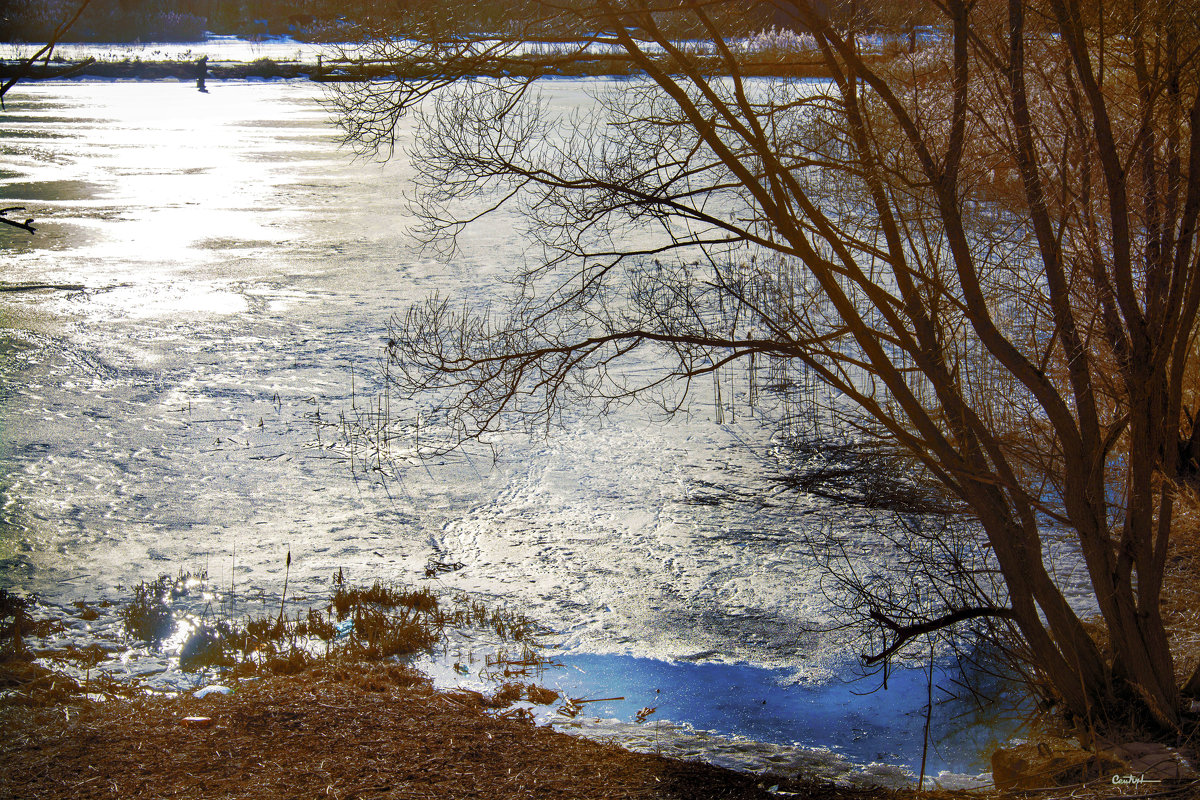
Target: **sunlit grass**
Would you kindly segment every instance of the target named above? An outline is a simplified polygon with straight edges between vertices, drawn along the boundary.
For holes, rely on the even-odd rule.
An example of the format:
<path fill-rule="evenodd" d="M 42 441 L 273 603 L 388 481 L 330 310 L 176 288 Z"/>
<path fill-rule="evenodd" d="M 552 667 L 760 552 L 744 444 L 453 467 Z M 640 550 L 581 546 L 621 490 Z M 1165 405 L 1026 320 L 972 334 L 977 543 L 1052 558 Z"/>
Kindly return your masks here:
<path fill-rule="evenodd" d="M 300 610 L 287 610 L 283 597 L 272 612 L 234 614 L 239 599 L 222 595 L 204 576 L 185 572 L 138 583 L 110 617 L 132 648 L 146 648 L 177 664 L 179 670 L 207 680 L 225 675 L 232 679 L 269 675 L 295 675 L 317 667 L 357 668 L 365 664 L 408 662 L 417 656 L 434 653 L 453 631 L 515 645 L 515 653 L 502 649 L 488 657 L 479 675 L 501 687 L 502 700 L 488 700 L 483 707 L 496 708 L 523 699 L 535 704 L 554 702 L 558 695 L 532 683 L 552 661 L 544 655 L 538 636 L 540 628 L 517 610 L 493 606 L 463 593 L 440 595 L 428 588 L 376 581 L 368 585 L 354 585 L 339 571 L 330 582 L 327 597 Z M 102 668 L 121 652 L 98 644 L 30 645 L 65 629 L 60 620 L 35 618 L 36 598 L 25 598 L 0 589 L 0 698 L 35 705 L 134 695 L 144 690 L 137 679 L 115 679 Z M 75 603 L 80 618 L 97 619 L 100 604 Z"/>
<path fill-rule="evenodd" d="M 197 619 L 173 608 L 172 602 L 198 591 L 209 591 L 205 580 L 183 574 L 174 580 L 168 576 L 133 587 L 132 598 L 123 605 L 119 613 L 126 635 L 151 647 L 177 651 L 180 670 L 230 670 L 240 675 L 261 672 L 290 674 L 319 662 L 342 661 L 381 661 L 426 653 L 441 643 L 449 629 L 485 631 L 504 641 L 522 643 L 523 651 L 518 663 L 537 664 L 536 625 L 519 612 L 487 604 L 463 594 L 441 598 L 430 589 L 376 581 L 367 586 L 351 585 L 340 570 L 331 582 L 327 602 L 287 614 L 281 601 L 279 613 L 239 618 L 205 615 Z"/>

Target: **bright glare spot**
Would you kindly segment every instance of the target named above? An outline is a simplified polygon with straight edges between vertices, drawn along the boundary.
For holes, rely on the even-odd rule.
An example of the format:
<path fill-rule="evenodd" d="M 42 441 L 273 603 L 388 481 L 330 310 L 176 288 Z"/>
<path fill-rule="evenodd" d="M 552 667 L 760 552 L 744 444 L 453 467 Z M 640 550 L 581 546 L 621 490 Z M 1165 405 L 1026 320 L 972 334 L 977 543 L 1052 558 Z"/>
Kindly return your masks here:
<path fill-rule="evenodd" d="M 199 621 L 193 617 L 189 616 L 185 616 L 177 620 L 173 634 L 164 640 L 162 644 L 163 649 L 167 652 L 176 653 L 181 650 L 183 645 L 187 640 L 200 626 Z"/>

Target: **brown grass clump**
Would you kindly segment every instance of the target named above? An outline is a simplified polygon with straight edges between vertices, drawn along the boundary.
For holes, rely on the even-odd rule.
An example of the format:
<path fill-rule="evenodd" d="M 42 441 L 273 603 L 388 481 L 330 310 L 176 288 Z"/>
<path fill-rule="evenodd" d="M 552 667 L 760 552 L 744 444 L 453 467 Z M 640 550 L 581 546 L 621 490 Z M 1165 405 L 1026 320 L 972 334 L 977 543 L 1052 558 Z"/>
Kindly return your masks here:
<path fill-rule="evenodd" d="M 316 663 L 333 660 L 376 661 L 410 655 L 437 646 L 448 627 L 490 630 L 506 641 L 518 641 L 529 651 L 538 627 L 522 614 L 503 608 L 494 608 L 462 594 L 444 601 L 429 589 L 375 582 L 366 588 L 350 585 L 340 570 L 334 577 L 328 602 L 290 618 L 284 615 L 282 601 L 278 614 L 240 621 L 209 618 L 191 622 L 174 611 L 170 601 L 188 593 L 205 579 L 182 573 L 177 580 L 166 576 L 134 588 L 133 598 L 119 610 L 127 635 L 157 646 L 181 624 L 192 627 L 180 650 L 180 667 L 186 671 L 231 668 L 243 676 L 262 669 L 270 674 L 289 674 Z"/>
<path fill-rule="evenodd" d="M 475 628 L 492 631 L 505 641 L 522 642 L 537 636 L 538 625 L 520 612 L 501 607 L 492 608 L 468 595 L 463 594 L 453 598 L 453 608 L 437 610 L 436 617 L 440 625 L 463 628 Z"/>
<path fill-rule="evenodd" d="M 346 582 L 343 572 L 340 570 L 333 580 L 333 594 L 331 598 L 331 610 L 335 610 L 339 619 L 344 619 L 353 608 L 369 605 L 385 609 L 391 609 L 401 607 L 425 614 L 432 614 L 439 609 L 439 599 L 428 589 L 415 589 L 407 587 L 391 586 L 377 580 L 369 587 L 354 587 Z"/>
<path fill-rule="evenodd" d="M 506 683 L 495 690 L 490 697 L 486 700 L 485 704 L 491 707 L 500 708 L 505 708 L 523 699 L 526 695 L 526 690 L 523 685 L 516 683 Z"/>
<path fill-rule="evenodd" d="M 430 590 L 391 586 L 378 581 L 366 588 L 349 586 L 340 571 L 334 578 L 332 592 L 325 608 L 310 608 L 290 619 L 282 613 L 241 621 L 203 619 L 196 625 L 180 647 L 180 667 L 186 671 L 216 668 L 231 669 L 242 676 L 261 671 L 267 674 L 294 674 L 315 664 L 336 661 L 380 661 L 428 650 L 441 641 L 447 623 L 436 596 Z M 155 605 L 153 598 L 163 596 L 155 584 L 143 584 L 121 614 L 128 619 L 142 619 Z"/>
<path fill-rule="evenodd" d="M 494 708 L 505 708 L 519 701 L 526 700 L 536 705 L 550 705 L 557 701 L 560 696 L 558 692 L 535 684 L 505 683 L 494 691 L 490 696 L 482 698 L 483 707 Z"/>
<path fill-rule="evenodd" d="M 405 798 L 409 800 L 568 798 L 579 800 L 622 798 L 771 798 L 756 777 L 699 764 L 678 762 L 567 736 L 514 719 L 499 718 L 434 690 L 422 675 L 405 666 L 315 668 L 296 675 L 241 682 L 232 696 L 134 699 L 79 707 L 23 709 L 0 705 L 0 723 L 7 733 L 0 743 L 0 763 L 6 764 L 0 798 L 211 798 Z M 866 798 L 871 793 L 822 785 L 785 782 L 781 787 L 801 798 Z"/>
<path fill-rule="evenodd" d="M 540 705 L 550 705 L 558 701 L 560 697 L 559 693 L 553 690 L 533 684 L 529 684 L 527 691 L 527 696 L 530 702 Z"/>
<path fill-rule="evenodd" d="M 32 610 L 36 603 L 36 598 L 18 595 L 0 588 L 0 661 L 10 658 L 25 658 L 25 638 L 30 637 L 44 637 L 63 629 L 60 621 L 47 619 L 37 620 L 32 615 Z"/>
<path fill-rule="evenodd" d="M 337 630 L 334 624 L 327 619 L 319 610 L 309 608 L 305 618 L 297 621 L 296 630 L 296 636 L 310 636 L 325 642 L 333 640 L 337 635 Z"/>
<path fill-rule="evenodd" d="M 42 707 L 61 703 L 71 700 L 84 691 L 76 681 L 44 666 L 32 662 L 13 659 L 0 664 L 0 691 L 5 692 L 5 702 L 14 706 L 29 707 Z"/>
<path fill-rule="evenodd" d="M 127 634 L 149 643 L 157 645 L 173 633 L 175 624 L 171 609 L 167 601 L 170 596 L 170 577 L 164 575 L 155 581 L 148 583 L 144 581 L 134 588 L 134 598 L 120 610 L 120 614 Z"/>
<path fill-rule="evenodd" d="M 364 660 L 379 660 L 420 652 L 440 641 L 441 631 L 413 613 L 388 614 L 380 610 L 360 606 L 353 612 L 354 631 L 348 646 L 353 653 Z"/>

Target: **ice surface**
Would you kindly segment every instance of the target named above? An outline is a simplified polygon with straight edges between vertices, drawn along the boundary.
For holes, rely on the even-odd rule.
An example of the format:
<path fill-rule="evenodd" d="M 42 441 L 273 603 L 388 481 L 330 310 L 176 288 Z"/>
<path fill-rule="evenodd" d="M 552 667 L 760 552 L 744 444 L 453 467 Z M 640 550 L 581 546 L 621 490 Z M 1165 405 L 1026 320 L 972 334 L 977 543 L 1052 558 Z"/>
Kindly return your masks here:
<path fill-rule="evenodd" d="M 461 239 L 462 250 L 448 263 L 421 251 L 406 228 L 411 218 L 401 198 L 413 175 L 408 163 L 353 160 L 337 143 L 314 84 L 224 82 L 201 94 L 181 83 L 61 83 L 19 84 L 0 123 L 6 165 L 0 173 L 0 202 L 28 207 L 40 233 L 0 232 L 6 280 L 84 283 L 84 291 L 6 295 L 0 327 L 0 585 L 61 602 L 122 596 L 118 587 L 188 568 L 240 593 L 279 593 L 289 552 L 293 591 L 316 592 L 340 568 L 353 579 L 418 581 L 431 558 L 465 565 L 432 579 L 441 590 L 467 589 L 509 604 L 559 633 L 562 651 L 593 658 L 673 665 L 672 680 L 719 686 L 743 667 L 769 679 L 768 700 L 778 700 L 798 686 L 829 687 L 853 656 L 838 637 L 815 632 L 831 619 L 818 571 L 805 555 L 803 533 L 833 524 L 851 545 L 869 548 L 876 516 L 781 491 L 772 476 L 771 429 L 745 414 L 718 426 L 704 397 L 670 421 L 632 407 L 600 421 L 580 418 L 544 437 L 512 438 L 496 462 L 482 452 L 429 461 L 401 459 L 388 483 L 351 471 L 348 457 L 319 425 L 373 402 L 389 316 L 436 290 L 480 304 L 525 250 L 512 219 L 477 227 Z M 599 80 L 551 81 L 552 102 L 565 108 L 585 102 Z M 735 736 L 739 730 L 729 714 L 701 719 L 681 705 L 669 719 Z M 747 731 L 754 741 L 792 742 L 781 714 Z M 149 653 L 119 670 L 170 670 Z M 882 757 L 912 764 L 912 737 Z M 907 730 L 906 717 L 880 723 Z M 831 745 L 815 736 L 806 748 Z"/>

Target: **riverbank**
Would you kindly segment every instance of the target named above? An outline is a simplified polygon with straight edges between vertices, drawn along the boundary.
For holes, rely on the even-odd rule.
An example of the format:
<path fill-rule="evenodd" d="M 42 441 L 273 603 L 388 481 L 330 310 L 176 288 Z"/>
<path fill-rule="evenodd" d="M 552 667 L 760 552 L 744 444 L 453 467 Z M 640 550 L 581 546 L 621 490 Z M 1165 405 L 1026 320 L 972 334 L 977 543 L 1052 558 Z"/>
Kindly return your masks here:
<path fill-rule="evenodd" d="M 215 798 L 350 797 L 432 798 L 764 798 L 784 796 L 830 800 L 901 796 L 888 792 L 735 772 L 700 763 L 675 761 L 569 736 L 487 707 L 487 698 L 468 692 L 437 692 L 419 672 L 397 664 L 316 668 L 295 674 L 241 680 L 232 693 L 29 705 L 7 698 L 0 706 L 0 723 L 7 732 L 0 747 L 0 761 L 6 765 L 0 798 L 156 798 L 176 796 Z"/>

